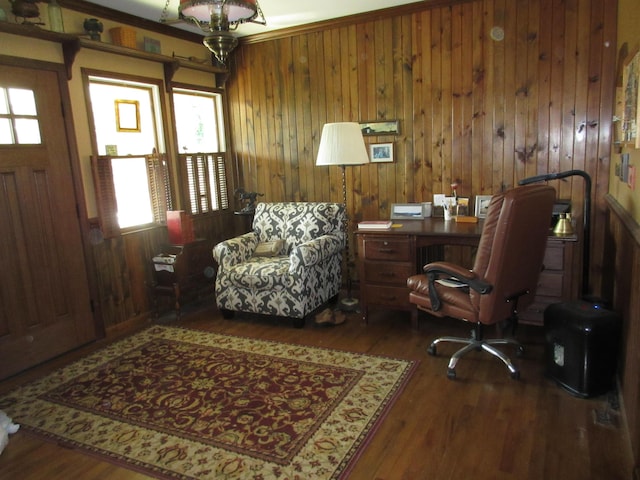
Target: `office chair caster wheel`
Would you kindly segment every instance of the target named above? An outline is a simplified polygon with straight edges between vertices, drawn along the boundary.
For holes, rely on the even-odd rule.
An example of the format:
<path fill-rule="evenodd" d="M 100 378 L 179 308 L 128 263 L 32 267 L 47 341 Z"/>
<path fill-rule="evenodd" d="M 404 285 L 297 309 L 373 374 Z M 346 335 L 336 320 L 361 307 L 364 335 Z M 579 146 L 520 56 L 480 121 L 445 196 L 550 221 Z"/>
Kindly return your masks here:
<path fill-rule="evenodd" d="M 427 350 L 427 353 L 432 356 L 436 356 L 437 354 L 437 350 L 435 345 L 430 345 Z"/>
<path fill-rule="evenodd" d="M 511 372 L 511 378 L 515 380 L 519 380 L 520 378 L 520 372 L 518 371 L 514 371 L 516 372 Z"/>
<path fill-rule="evenodd" d="M 447 378 L 451 380 L 455 380 L 456 378 L 456 373 L 454 369 L 449 368 L 447 371 Z"/>

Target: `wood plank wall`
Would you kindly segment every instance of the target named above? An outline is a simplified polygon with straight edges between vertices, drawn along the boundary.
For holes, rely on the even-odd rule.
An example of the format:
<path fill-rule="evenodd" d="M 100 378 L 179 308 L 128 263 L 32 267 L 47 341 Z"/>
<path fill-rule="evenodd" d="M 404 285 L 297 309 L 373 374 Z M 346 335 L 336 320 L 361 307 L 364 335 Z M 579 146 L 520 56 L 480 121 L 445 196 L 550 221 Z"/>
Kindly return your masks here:
<path fill-rule="evenodd" d="M 640 228 L 627 211 L 611 196 L 607 196 L 607 201 L 612 209 L 607 227 L 607 251 L 612 263 L 611 275 L 607 275 L 607 283 L 611 285 L 614 309 L 621 314 L 623 325 L 623 339 L 621 347 L 619 374 L 621 397 L 628 428 L 635 468 L 635 479 L 640 471 L 640 325 L 637 320 L 640 316 L 640 298 L 637 294 L 637 286 L 640 282 Z"/>
<path fill-rule="evenodd" d="M 347 168 L 348 211 L 352 220 L 388 218 L 391 203 L 431 201 L 433 193 L 451 193 L 450 183 L 458 182 L 461 197 L 495 193 L 514 186 L 522 178 L 543 173 L 579 169 L 587 171 L 593 180 L 591 284 L 598 293 L 604 252 L 605 196 L 607 192 L 615 73 L 617 0 L 477 0 L 428 3 L 409 11 L 401 7 L 374 17 L 354 17 L 354 22 L 329 24 L 311 30 L 245 41 L 234 53 L 227 85 L 233 155 L 239 165 L 240 183 L 245 189 L 265 193 L 264 201 L 342 201 L 341 174 L 339 167 L 314 167 L 323 124 L 338 121 L 400 120 L 400 134 L 391 136 L 364 137 L 367 142 L 394 142 L 396 162 Z M 578 226 L 582 221 L 584 181 L 579 176 L 553 182 L 560 198 L 571 198 Z M 504 41 L 494 41 L 489 34 L 494 25 L 504 29 Z M 579 255 L 576 260 L 576 276 L 581 273 Z"/>
<path fill-rule="evenodd" d="M 114 333 L 133 322 L 144 322 L 153 312 L 153 297 L 150 287 L 153 283 L 152 257 L 162 251 L 162 246 L 168 244 L 167 230 L 164 226 L 130 233 L 110 239 L 102 240 L 96 239 L 92 251 L 94 266 L 96 272 L 99 297 L 96 302 L 105 330 L 109 333 Z M 229 211 L 217 212 L 194 218 L 194 229 L 196 238 L 206 238 L 214 245 L 223 240 L 248 231 L 244 218 L 234 215 L 231 209 Z M 236 202 L 231 199 L 229 203 L 233 206 Z"/>

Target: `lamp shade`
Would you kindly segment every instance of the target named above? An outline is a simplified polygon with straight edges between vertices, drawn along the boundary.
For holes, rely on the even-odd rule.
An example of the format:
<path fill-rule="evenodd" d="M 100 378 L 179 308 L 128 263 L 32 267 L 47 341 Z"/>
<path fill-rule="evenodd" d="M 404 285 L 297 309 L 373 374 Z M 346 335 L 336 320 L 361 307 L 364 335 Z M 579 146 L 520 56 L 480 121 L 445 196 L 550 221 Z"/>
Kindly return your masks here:
<path fill-rule="evenodd" d="M 316 164 L 317 166 L 340 165 L 359 165 L 369 163 L 369 159 L 360 127 L 359 123 L 351 122 L 342 122 L 338 123 L 329 123 L 324 125 L 322 132 L 321 139 Z"/>

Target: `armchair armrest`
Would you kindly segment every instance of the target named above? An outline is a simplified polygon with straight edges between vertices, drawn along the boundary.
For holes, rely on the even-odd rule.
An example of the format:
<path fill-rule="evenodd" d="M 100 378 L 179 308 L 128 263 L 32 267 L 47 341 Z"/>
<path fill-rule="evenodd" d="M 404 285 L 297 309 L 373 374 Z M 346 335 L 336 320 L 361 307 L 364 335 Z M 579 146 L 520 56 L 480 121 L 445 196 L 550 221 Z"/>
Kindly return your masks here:
<path fill-rule="evenodd" d="M 213 248 L 213 256 L 220 268 L 224 269 L 245 261 L 251 257 L 258 244 L 258 235 L 254 232 L 249 232 L 244 234 L 219 243 Z"/>
<path fill-rule="evenodd" d="M 423 270 L 427 276 L 429 287 L 429 296 L 433 310 L 438 311 L 441 307 L 441 303 L 435 285 L 436 281 L 444 278 L 454 281 L 460 287 L 467 287 L 481 294 L 489 294 L 494 287 L 475 273 L 458 265 L 446 262 L 434 262 L 424 266 Z"/>
<path fill-rule="evenodd" d="M 323 235 L 295 247 L 291 250 L 290 257 L 291 262 L 290 269 L 291 273 L 295 272 L 300 266 L 308 267 L 319 263 L 323 260 L 340 253 L 344 247 L 344 243 L 338 236 L 332 235 Z"/>

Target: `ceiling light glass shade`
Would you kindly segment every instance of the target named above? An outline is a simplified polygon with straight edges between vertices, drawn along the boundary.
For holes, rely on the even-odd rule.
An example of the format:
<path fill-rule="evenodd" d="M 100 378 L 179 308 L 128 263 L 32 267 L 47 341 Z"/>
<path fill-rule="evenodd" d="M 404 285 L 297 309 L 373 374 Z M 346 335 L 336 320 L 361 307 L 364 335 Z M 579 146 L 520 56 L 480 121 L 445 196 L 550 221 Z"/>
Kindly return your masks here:
<path fill-rule="evenodd" d="M 241 23 L 250 22 L 265 25 L 265 20 L 257 0 L 181 0 L 178 9 L 180 19 L 188 21 L 198 26 L 202 31 L 211 34 L 204 38 L 203 43 L 215 56 L 220 63 L 225 64 L 229 54 L 238 45 L 238 40 L 228 31 L 233 30 Z"/>
<path fill-rule="evenodd" d="M 324 125 L 322 132 L 321 139 L 316 162 L 316 166 L 339 165 L 359 165 L 369 163 L 369 159 L 362 134 L 361 129 L 359 124 L 354 122 L 341 122 L 339 123 L 329 123 Z"/>
<path fill-rule="evenodd" d="M 206 24 L 215 23 L 211 20 L 220 15 L 225 18 L 229 24 L 235 24 L 253 20 L 258 14 L 258 9 L 257 0 L 180 0 L 179 11 L 180 17 L 194 18 L 199 22 Z"/>

